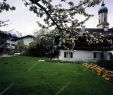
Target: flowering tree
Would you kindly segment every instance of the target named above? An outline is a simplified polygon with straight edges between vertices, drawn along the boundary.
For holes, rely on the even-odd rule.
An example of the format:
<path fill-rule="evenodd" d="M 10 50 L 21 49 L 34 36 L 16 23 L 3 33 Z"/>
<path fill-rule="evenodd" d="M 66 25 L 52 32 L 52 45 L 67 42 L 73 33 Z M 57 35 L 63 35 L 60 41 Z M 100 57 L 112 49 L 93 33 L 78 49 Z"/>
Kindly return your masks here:
<path fill-rule="evenodd" d="M 100 0 L 64 0 L 57 0 L 57 2 L 55 3 L 56 0 L 23 0 L 26 6 L 29 6 L 31 12 L 32 10 L 38 17 L 42 18 L 45 23 L 43 24 L 39 22 L 37 22 L 40 27 L 48 29 L 54 29 L 54 31 L 52 35 L 54 35 L 55 39 L 55 41 L 59 47 L 67 49 L 71 49 L 86 48 L 98 48 L 102 49 L 112 47 L 113 38 L 112 35 L 108 34 L 100 33 L 94 33 L 96 32 L 90 33 L 86 32 L 76 31 L 76 28 L 83 25 L 89 18 L 93 16 L 92 14 L 86 12 L 86 8 L 94 6 L 97 4 L 98 4 L 102 1 Z M 81 22 L 78 18 L 77 20 L 77 15 L 81 15 L 85 17 L 86 18 L 82 21 Z"/>
<path fill-rule="evenodd" d="M 45 24 L 40 24 L 42 23 L 38 22 L 39 26 L 43 27 L 44 28 L 49 28 L 53 27 L 59 29 L 60 32 L 64 32 L 64 31 L 68 32 L 72 32 L 73 28 L 74 28 L 81 25 L 87 21 L 92 15 L 88 13 L 86 13 L 85 9 L 88 7 L 90 7 L 100 3 L 101 0 L 79 0 L 78 5 L 77 3 L 76 5 L 77 1 L 65 0 L 57 0 L 57 5 L 55 2 L 56 0 L 22 0 L 24 1 L 26 6 L 30 5 L 30 11 L 33 11 L 37 16 L 42 18 L 44 20 Z M 82 15 L 86 17 L 83 21 L 79 22 L 79 21 L 76 17 L 77 13 L 78 14 Z"/>
<path fill-rule="evenodd" d="M 87 50 L 95 49 L 99 50 L 112 49 L 113 47 L 113 35 L 109 33 L 108 34 L 102 33 L 92 32 L 92 33 L 85 31 L 87 32 L 76 32 L 76 31 L 72 34 L 74 35 L 70 37 L 70 35 L 68 34 L 65 35 L 65 37 L 58 37 L 60 38 L 59 41 L 59 46 L 64 49 L 89 49 Z"/>
<path fill-rule="evenodd" d="M 33 11 L 38 17 L 42 18 L 45 23 L 43 24 L 39 22 L 37 22 L 40 27 L 44 28 L 57 30 L 58 35 L 60 35 L 59 44 L 59 45 L 63 45 L 66 48 L 74 48 L 76 43 L 75 43 L 78 38 L 80 38 L 80 34 L 76 33 L 74 31 L 76 28 L 84 24 L 89 18 L 93 16 L 92 14 L 86 12 L 86 8 L 94 6 L 97 4 L 98 4 L 102 1 L 100 0 L 58 0 L 55 2 L 56 0 L 23 0 L 25 4 L 25 6 L 29 6 L 30 11 Z M 85 17 L 86 18 L 82 21 L 81 22 L 78 18 L 77 20 L 77 15 L 81 15 Z M 68 41 L 68 45 L 64 44 L 65 42 L 67 43 Z M 66 47 L 69 46 L 71 47 Z M 74 32 L 74 35 L 73 33 Z"/>
<path fill-rule="evenodd" d="M 28 47 L 28 52 L 26 52 L 30 55 L 37 56 L 49 56 L 54 45 L 54 36 L 52 32 L 45 29 L 41 29 L 41 30 L 37 32 L 39 33 L 35 33 L 35 38 L 34 42 L 31 43 L 29 49 Z"/>

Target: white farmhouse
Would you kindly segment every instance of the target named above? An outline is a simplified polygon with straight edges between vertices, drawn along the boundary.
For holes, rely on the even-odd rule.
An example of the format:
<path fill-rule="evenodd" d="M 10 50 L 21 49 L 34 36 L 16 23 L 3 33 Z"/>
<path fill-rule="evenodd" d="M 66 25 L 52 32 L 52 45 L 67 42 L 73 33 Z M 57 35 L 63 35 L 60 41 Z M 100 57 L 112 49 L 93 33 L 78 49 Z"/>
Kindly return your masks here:
<path fill-rule="evenodd" d="M 34 36 L 30 35 L 25 36 L 21 37 L 18 37 L 6 32 L 0 31 L 0 40 L 1 38 L 0 47 L 0 55 L 6 54 L 10 54 L 16 52 L 18 52 L 18 49 L 17 48 L 19 44 L 21 44 L 22 41 L 22 45 L 26 45 L 24 46 L 29 47 L 30 43 L 34 41 Z"/>
<path fill-rule="evenodd" d="M 19 39 L 18 42 L 20 41 L 24 41 L 23 42 L 24 45 L 29 46 L 31 42 L 35 41 L 34 40 L 34 36 L 30 35 L 26 35 L 28 36 L 24 36 Z"/>
<path fill-rule="evenodd" d="M 112 60 L 113 58 L 113 51 L 95 51 L 81 50 L 60 50 L 59 56 L 59 60 L 66 61 L 91 61 L 106 60 Z"/>

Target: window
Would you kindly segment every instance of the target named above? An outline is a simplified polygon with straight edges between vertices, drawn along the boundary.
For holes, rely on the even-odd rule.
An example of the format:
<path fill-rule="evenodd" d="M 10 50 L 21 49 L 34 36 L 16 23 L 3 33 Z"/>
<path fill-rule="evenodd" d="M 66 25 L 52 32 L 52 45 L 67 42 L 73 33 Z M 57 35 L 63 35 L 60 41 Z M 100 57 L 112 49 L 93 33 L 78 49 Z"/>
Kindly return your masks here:
<path fill-rule="evenodd" d="M 15 46 L 15 44 L 11 44 L 11 46 Z"/>
<path fill-rule="evenodd" d="M 66 58 L 66 52 L 64 52 L 64 58 Z"/>
<path fill-rule="evenodd" d="M 99 25 L 100 23 L 100 17 L 99 19 Z"/>
<path fill-rule="evenodd" d="M 73 58 L 73 54 L 74 53 L 70 52 L 70 58 Z"/>
<path fill-rule="evenodd" d="M 100 18 L 101 20 L 100 14 L 99 16 L 99 24 L 101 23 L 100 20 L 101 22 Z"/>
<path fill-rule="evenodd" d="M 107 22 L 107 18 L 105 16 L 104 18 L 104 22 Z"/>
<path fill-rule="evenodd" d="M 108 15 L 104 14 L 104 22 L 107 22 L 107 16 Z"/>
<path fill-rule="evenodd" d="M 73 52 L 64 52 L 64 58 L 73 58 Z"/>
<path fill-rule="evenodd" d="M 97 58 L 96 52 L 94 52 L 94 58 Z"/>

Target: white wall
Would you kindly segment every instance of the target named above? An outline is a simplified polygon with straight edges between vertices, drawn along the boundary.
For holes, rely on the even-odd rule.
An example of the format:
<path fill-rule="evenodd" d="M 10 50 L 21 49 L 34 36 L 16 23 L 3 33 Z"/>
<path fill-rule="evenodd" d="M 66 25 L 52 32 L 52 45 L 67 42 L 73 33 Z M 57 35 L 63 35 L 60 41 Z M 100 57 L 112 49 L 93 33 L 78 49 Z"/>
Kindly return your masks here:
<path fill-rule="evenodd" d="M 95 61 L 100 59 L 100 55 L 101 51 L 90 51 L 76 50 L 60 50 L 59 60 L 66 61 Z M 73 58 L 67 57 L 69 58 L 64 58 L 64 52 L 73 52 Z M 98 53 L 97 54 L 97 58 L 94 58 L 94 52 Z"/>
<path fill-rule="evenodd" d="M 25 38 L 23 39 L 22 39 L 25 45 L 29 46 L 30 43 L 33 42 L 33 38 Z"/>
<path fill-rule="evenodd" d="M 25 45 L 29 46 L 30 43 L 34 41 L 34 39 L 30 37 L 28 38 L 24 38 L 19 40 L 13 41 L 11 42 L 15 43 L 16 46 L 19 42 L 23 41 Z"/>
<path fill-rule="evenodd" d="M 7 44 L 10 44 L 6 46 L 8 47 L 7 48 L 11 49 L 15 49 L 15 46 L 18 45 L 14 42 L 16 41 L 13 41 L 7 40 Z M 13 45 L 12 46 L 12 44 L 13 44 Z"/>

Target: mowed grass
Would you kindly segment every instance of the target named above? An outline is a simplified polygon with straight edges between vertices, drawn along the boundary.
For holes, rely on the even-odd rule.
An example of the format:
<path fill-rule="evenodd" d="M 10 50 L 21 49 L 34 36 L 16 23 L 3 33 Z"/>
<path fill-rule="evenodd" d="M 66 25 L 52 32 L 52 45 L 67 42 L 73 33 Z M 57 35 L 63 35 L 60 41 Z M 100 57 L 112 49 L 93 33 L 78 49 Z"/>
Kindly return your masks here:
<path fill-rule="evenodd" d="M 18 56 L 19 57 L 1 58 L 0 59 L 0 93 L 4 91 L 6 88 L 12 84 L 14 85 L 4 92 L 3 95 L 113 95 L 113 84 L 105 80 L 99 76 L 92 72 L 86 68 L 81 64 L 65 64 L 57 62 L 41 62 L 37 61 L 41 58 L 32 57 Z"/>

